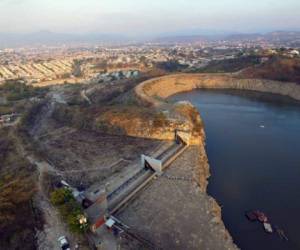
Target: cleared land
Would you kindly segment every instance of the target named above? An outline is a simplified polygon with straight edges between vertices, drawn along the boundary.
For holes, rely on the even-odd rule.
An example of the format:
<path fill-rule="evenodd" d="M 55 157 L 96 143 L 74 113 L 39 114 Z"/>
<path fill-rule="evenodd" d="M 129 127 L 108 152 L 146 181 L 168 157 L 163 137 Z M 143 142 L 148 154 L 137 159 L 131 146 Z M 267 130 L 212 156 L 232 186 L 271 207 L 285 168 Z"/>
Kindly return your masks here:
<path fill-rule="evenodd" d="M 97 182 L 104 183 L 107 178 L 113 175 L 120 175 L 127 168 L 133 168 L 138 165 L 141 153 L 149 153 L 160 143 L 159 141 L 136 138 L 124 136 L 118 136 L 110 135 L 88 131 L 71 131 L 72 132 L 56 136 L 55 134 L 50 136 L 44 137 L 41 143 L 43 150 L 48 157 L 48 159 L 56 168 L 63 178 L 73 185 L 86 187 Z"/>

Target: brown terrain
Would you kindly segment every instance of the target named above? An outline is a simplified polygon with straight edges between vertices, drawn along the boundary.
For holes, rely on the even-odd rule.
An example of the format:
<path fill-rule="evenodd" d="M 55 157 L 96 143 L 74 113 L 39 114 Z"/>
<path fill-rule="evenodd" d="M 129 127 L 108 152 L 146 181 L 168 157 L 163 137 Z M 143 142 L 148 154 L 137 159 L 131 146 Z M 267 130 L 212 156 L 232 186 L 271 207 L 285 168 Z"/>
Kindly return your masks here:
<path fill-rule="evenodd" d="M 68 236 L 74 243 L 80 243 L 83 249 L 87 245 L 82 238 L 71 234 L 56 210 L 49 202 L 49 192 L 61 179 L 78 188 L 86 188 L 94 184 L 100 185 L 109 184 L 107 189 L 112 189 L 127 179 L 139 168 L 141 154 L 151 154 L 173 142 L 175 129 L 187 131 L 191 135 L 189 139 L 190 147 L 168 167 L 164 174 L 151 181 L 149 185 L 138 194 L 132 202 L 119 211 L 117 216 L 140 235 L 162 249 L 237 249 L 221 220 L 221 209 L 213 199 L 206 194 L 207 180 L 209 173 L 208 160 L 205 151 L 205 134 L 202 121 L 197 110 L 189 103 L 170 103 L 165 99 L 174 94 L 198 88 L 243 89 L 281 94 L 300 100 L 300 86 L 295 83 L 282 83 L 277 81 L 252 79 L 241 79 L 235 74 L 178 74 L 147 80 L 138 85 L 138 80 L 131 83 L 121 81 L 104 85 L 63 85 L 50 88 L 46 97 L 35 103 L 24 117 L 19 127 L 28 145 L 19 148 L 20 157 L 25 159 L 26 169 L 35 173 L 31 188 L 39 190 L 34 197 L 26 197 L 26 202 L 30 201 L 36 209 L 42 211 L 42 216 L 37 220 L 45 222 L 43 227 L 35 228 L 37 224 L 27 228 L 38 231 L 38 241 L 33 243 L 40 249 L 57 249 L 57 237 L 63 234 Z M 137 243 L 124 239 L 119 242 L 122 249 L 136 249 Z M 11 164 L 11 156 L 7 155 L 7 167 Z M 19 170 L 16 164 L 13 174 Z"/>
<path fill-rule="evenodd" d="M 262 65 L 250 67 L 242 71 L 243 72 L 239 75 L 243 78 L 262 79 L 267 79 L 285 82 L 294 82 L 300 84 L 300 58 L 277 58 L 275 57 L 264 63 Z"/>
<path fill-rule="evenodd" d="M 137 105 L 140 100 L 136 100 L 132 90 L 127 93 L 127 97 L 116 87 L 112 94 L 115 101 L 108 101 L 102 98 L 106 96 L 107 90 L 92 87 L 93 91 L 86 89 L 86 98 L 82 98 L 80 87 L 74 92 L 65 87 L 55 87 L 45 100 L 34 108 L 27 118 L 29 122 L 27 128 L 39 155 L 46 163 L 34 161 L 36 165 L 50 171 L 50 184 L 62 179 L 79 188 L 86 188 L 93 184 L 113 183 L 109 189 L 125 180 L 138 168 L 141 154 L 150 154 L 167 143 L 160 140 L 173 140 L 175 128 L 187 129 L 192 130 L 195 136 L 195 143 L 203 146 L 190 148 L 176 164 L 180 166 L 176 173 L 170 172 L 156 180 L 136 198 L 135 203 L 146 194 L 151 196 L 145 199 L 152 203 L 141 204 L 138 209 L 158 213 L 153 207 L 160 209 L 160 213 L 163 217 L 158 216 L 159 221 L 168 220 L 167 214 L 174 216 L 169 227 L 174 229 L 179 220 L 183 226 L 178 232 L 170 229 L 170 235 L 176 234 L 177 240 L 175 246 L 166 235 L 167 228 L 149 227 L 153 234 L 145 233 L 143 228 L 136 225 L 150 225 L 151 221 L 141 215 L 135 218 L 133 222 L 125 220 L 139 234 L 152 241 L 154 235 L 163 235 L 152 242 L 166 249 L 172 246 L 182 250 L 183 245 L 193 250 L 199 246 L 209 246 L 216 249 L 221 249 L 221 245 L 227 245 L 229 249 L 236 249 L 221 220 L 219 207 L 205 193 L 209 173 L 205 151 L 203 145 L 203 136 L 199 137 L 203 130 L 198 114 L 189 104 L 169 105 L 159 108 Z M 45 231 L 40 234 L 39 245 L 48 248 L 53 245 L 52 241 L 58 236 L 59 232 L 70 235 L 66 228 L 58 222 L 54 224 L 46 221 Z M 174 177 L 188 179 L 178 186 L 178 190 L 182 189 L 181 193 L 186 195 L 178 196 L 178 193 L 168 193 L 169 184 L 173 182 Z M 162 195 L 160 199 L 151 200 L 154 194 L 151 190 L 152 185 L 158 185 L 158 192 Z M 184 232 L 188 226 L 192 217 L 198 218 L 194 226 L 190 228 L 189 234 Z M 164 191 L 168 201 L 174 201 L 167 206 L 161 206 Z M 177 203 L 186 205 L 186 215 L 183 220 L 180 213 L 182 209 Z M 121 245 L 131 247 L 134 242 L 122 240 Z M 124 208 L 119 215 L 131 212 L 131 206 Z M 58 216 L 45 200 L 47 206 L 49 213 Z M 193 236 L 193 240 L 186 241 L 190 232 Z M 70 236 L 74 242 L 83 242 Z M 160 241 L 166 240 L 166 244 L 161 245 Z M 87 105 L 87 97 L 92 104 Z M 202 229 L 197 228 L 198 222 Z M 202 238 L 197 239 L 200 233 Z"/>

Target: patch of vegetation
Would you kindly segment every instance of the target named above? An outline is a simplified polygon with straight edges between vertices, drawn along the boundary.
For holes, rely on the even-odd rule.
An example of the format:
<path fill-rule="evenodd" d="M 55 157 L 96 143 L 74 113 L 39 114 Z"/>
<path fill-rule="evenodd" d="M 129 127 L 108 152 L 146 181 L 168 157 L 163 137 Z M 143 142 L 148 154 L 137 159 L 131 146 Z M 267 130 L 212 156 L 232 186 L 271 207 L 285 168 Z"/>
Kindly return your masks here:
<path fill-rule="evenodd" d="M 82 66 L 83 61 L 81 60 L 74 60 L 74 62 L 72 66 L 72 74 L 76 77 L 82 77 L 84 75 L 82 69 L 81 64 Z"/>
<path fill-rule="evenodd" d="M 17 149 L 19 141 L 10 129 L 2 129 L 0 132 L 0 249 L 36 249 L 36 240 L 35 236 L 37 228 L 41 229 L 43 224 L 41 214 L 33 205 L 32 199 L 34 194 L 36 191 L 36 174 L 35 169 L 20 153 Z"/>
<path fill-rule="evenodd" d="M 31 125 L 35 123 L 36 115 L 41 112 L 45 104 L 47 103 L 43 102 L 38 102 L 36 103 L 35 103 L 22 115 L 21 120 L 19 127 L 21 130 L 25 130 L 31 127 Z"/>
<path fill-rule="evenodd" d="M 8 114 L 14 112 L 14 110 L 12 106 L 8 105 L 4 105 L 0 106 L 0 115 Z"/>
<path fill-rule="evenodd" d="M 169 122 L 168 121 L 167 117 L 163 112 L 159 112 L 154 115 L 153 124 L 154 127 L 157 128 L 163 127 L 167 126 Z"/>
<path fill-rule="evenodd" d="M 217 73 L 236 72 L 251 66 L 260 64 L 260 57 L 258 56 L 252 55 L 254 56 L 248 56 L 240 57 L 233 59 L 228 59 L 217 61 L 213 61 L 203 68 L 199 69 L 192 69 L 187 72 L 192 73 Z"/>
<path fill-rule="evenodd" d="M 188 67 L 187 65 L 180 64 L 179 62 L 175 60 L 170 60 L 172 61 L 163 62 L 159 62 L 155 65 L 157 69 L 163 70 L 167 72 L 178 72 L 182 71 Z"/>
<path fill-rule="evenodd" d="M 61 188 L 53 191 L 50 196 L 51 203 L 57 207 L 62 217 L 67 223 L 71 231 L 75 233 L 84 233 L 88 230 L 89 224 L 80 205 L 76 202 L 70 190 L 66 188 Z"/>
<path fill-rule="evenodd" d="M 109 134 L 121 135 L 125 135 L 126 133 L 122 128 L 115 125 L 110 124 L 109 121 L 101 120 L 98 119 L 96 123 L 95 128 L 97 131 L 102 132 Z"/>
<path fill-rule="evenodd" d="M 43 98 L 46 94 L 48 92 L 48 88 L 41 88 L 30 86 L 16 80 L 14 81 L 8 81 L 1 85 L 0 86 L 0 115 L 15 113 L 22 113 L 31 107 L 32 103 L 27 99 L 34 97 L 39 98 Z"/>
<path fill-rule="evenodd" d="M 190 120 L 193 125 L 193 128 L 194 132 L 198 132 L 202 130 L 203 126 L 202 120 L 200 119 L 199 118 L 199 114 L 198 110 L 194 106 L 186 105 L 181 105 L 176 107 L 176 111 L 185 116 L 186 118 Z"/>
<path fill-rule="evenodd" d="M 300 84 L 300 58 L 286 58 L 278 56 L 275 56 L 268 61 L 256 67 L 252 67 L 244 71 L 241 75 L 241 77 L 248 78 L 252 78 L 267 79 L 274 80 L 291 82 L 295 82 Z"/>
<path fill-rule="evenodd" d="M 55 120 L 63 125 L 73 127 L 80 129 L 90 129 L 92 125 L 92 118 L 89 113 L 85 108 L 79 106 L 75 106 L 57 105 L 52 114 L 52 118 L 56 119 Z"/>
<path fill-rule="evenodd" d="M 27 85 L 24 83 L 17 81 L 6 81 L 4 84 L 0 85 L 0 95 L 6 97 L 8 101 L 17 101 L 33 97 L 42 97 L 48 92 L 48 88 L 33 87 L 32 85 Z"/>

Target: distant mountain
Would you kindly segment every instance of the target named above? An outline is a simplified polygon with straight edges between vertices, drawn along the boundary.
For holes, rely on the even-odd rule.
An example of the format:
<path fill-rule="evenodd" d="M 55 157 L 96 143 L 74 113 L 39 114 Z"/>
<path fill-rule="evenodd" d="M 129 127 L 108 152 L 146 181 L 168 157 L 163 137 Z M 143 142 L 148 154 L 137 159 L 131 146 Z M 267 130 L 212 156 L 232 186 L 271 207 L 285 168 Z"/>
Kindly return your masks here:
<path fill-rule="evenodd" d="M 253 40 L 251 41 L 258 40 L 264 40 L 270 42 L 285 42 L 294 41 L 300 39 L 300 32 L 280 31 L 275 31 L 277 32 L 273 32 L 262 34 L 257 33 L 251 34 L 237 34 L 228 36 L 224 39 L 234 41 Z"/>
<path fill-rule="evenodd" d="M 7 47 L 11 47 L 31 45 L 54 45 L 76 43 L 110 43 L 125 42 L 129 40 L 127 37 L 121 35 L 115 34 L 102 34 L 98 33 L 80 34 L 75 34 L 57 33 L 46 31 L 42 31 L 38 32 L 25 34 L 9 33 L 0 33 L 0 48 Z"/>
<path fill-rule="evenodd" d="M 267 40 L 276 42 L 277 41 L 290 41 L 299 40 L 300 42 L 300 31 L 275 31 L 277 32 L 273 32 L 265 34 L 265 37 Z"/>
<path fill-rule="evenodd" d="M 252 33 L 254 34 L 235 34 L 223 37 L 224 40 L 232 41 L 236 41 L 251 40 L 255 40 L 264 39 L 264 36 L 262 34 L 256 33 Z"/>
<path fill-rule="evenodd" d="M 265 41 L 275 43 L 295 43 L 300 42 L 300 32 L 280 31 L 272 32 L 263 34 L 259 33 L 243 33 L 227 34 L 226 32 L 222 33 L 217 33 L 213 34 L 213 33 L 205 35 L 176 35 L 162 36 L 158 38 L 154 39 L 154 42 L 170 43 L 193 43 L 198 42 L 217 41 L 224 40 L 234 42 L 241 41 L 239 42 L 264 40 Z"/>
<path fill-rule="evenodd" d="M 191 43 L 202 42 L 206 42 L 210 40 L 211 39 L 207 36 L 193 35 L 180 36 L 181 35 L 177 36 L 169 36 L 159 37 L 153 40 L 153 42 L 162 43 Z"/>
<path fill-rule="evenodd" d="M 32 33 L 22 34 L 4 33 L 0 33 L 0 48 L 26 46 L 31 45 L 50 45 L 73 44 L 81 44 L 85 43 L 90 44 L 110 44 L 148 41 L 149 42 L 164 43 L 168 44 L 173 43 L 191 43 L 208 42 L 225 40 L 233 42 L 237 41 L 241 42 L 248 41 L 254 41 L 263 40 L 274 43 L 285 43 L 289 45 L 300 44 L 300 31 L 291 32 L 293 31 L 279 31 L 267 33 L 237 33 L 225 31 L 216 31 L 192 29 L 190 30 L 161 34 L 154 38 L 154 36 L 130 38 L 124 35 L 116 34 L 106 34 L 96 33 L 78 34 L 56 33 L 47 31 L 43 31 Z"/>
<path fill-rule="evenodd" d="M 167 32 L 163 34 L 158 35 L 155 39 L 153 39 L 154 42 L 171 43 L 189 43 L 202 42 L 215 41 L 223 38 L 229 35 L 235 34 L 235 32 L 233 31 L 215 30 L 203 29 L 191 28 L 193 29 L 179 30 L 181 31 L 171 32 Z"/>

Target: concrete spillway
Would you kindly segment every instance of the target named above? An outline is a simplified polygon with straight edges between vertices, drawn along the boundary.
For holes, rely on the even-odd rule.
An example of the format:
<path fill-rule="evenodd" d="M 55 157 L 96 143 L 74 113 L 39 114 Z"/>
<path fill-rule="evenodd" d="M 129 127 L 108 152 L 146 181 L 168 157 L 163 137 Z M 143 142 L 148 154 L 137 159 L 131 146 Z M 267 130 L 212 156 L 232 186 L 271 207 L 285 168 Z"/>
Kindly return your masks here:
<path fill-rule="evenodd" d="M 141 190 L 151 181 L 158 175 L 153 169 L 142 166 L 141 170 L 139 171 L 131 177 L 107 196 L 109 213 L 112 214 L 116 213 L 117 211 L 128 204 L 132 198 L 134 198 L 137 193 Z M 167 167 L 178 157 L 183 153 L 188 146 L 184 144 L 180 144 L 174 143 L 170 147 L 160 154 L 157 158 L 162 161 L 164 170 Z"/>

